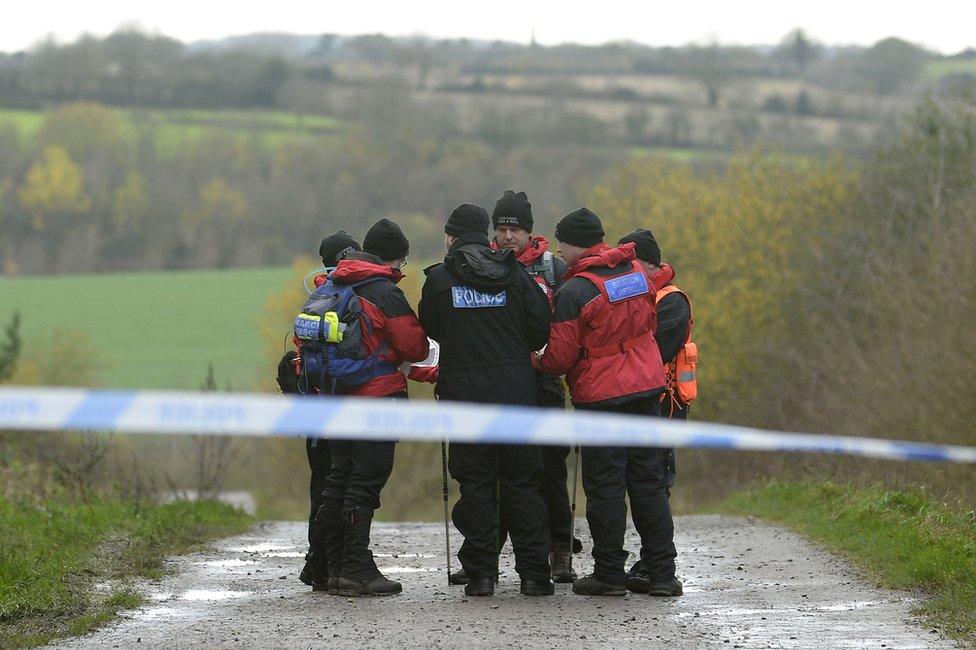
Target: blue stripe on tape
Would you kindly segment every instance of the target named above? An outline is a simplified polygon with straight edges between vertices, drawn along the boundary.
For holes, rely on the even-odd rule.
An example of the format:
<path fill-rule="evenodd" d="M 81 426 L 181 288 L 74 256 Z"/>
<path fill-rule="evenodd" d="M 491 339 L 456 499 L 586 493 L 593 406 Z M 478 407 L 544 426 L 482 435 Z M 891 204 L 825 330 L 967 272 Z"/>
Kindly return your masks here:
<path fill-rule="evenodd" d="M 334 418 L 341 407 L 341 401 L 323 398 L 318 396 L 306 396 L 292 399 L 292 405 L 274 424 L 270 433 L 298 435 L 309 435 L 325 433 L 326 425 Z"/>
<path fill-rule="evenodd" d="M 64 423 L 64 429 L 109 429 L 113 427 L 121 414 L 135 399 L 136 393 L 108 392 L 89 392 L 84 399 L 66 419 Z"/>
<path fill-rule="evenodd" d="M 537 427 L 544 417 L 545 411 L 525 409 L 506 409 L 490 420 L 481 433 L 481 438 L 473 442 L 486 443 L 499 442 L 497 433 L 504 432 L 504 438 L 501 442 L 531 441 Z"/>

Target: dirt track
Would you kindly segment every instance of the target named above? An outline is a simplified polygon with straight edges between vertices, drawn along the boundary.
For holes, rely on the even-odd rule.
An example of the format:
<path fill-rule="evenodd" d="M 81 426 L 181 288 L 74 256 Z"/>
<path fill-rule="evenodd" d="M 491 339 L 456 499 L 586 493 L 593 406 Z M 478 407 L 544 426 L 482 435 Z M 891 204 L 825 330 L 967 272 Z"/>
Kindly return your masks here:
<path fill-rule="evenodd" d="M 404 583 L 404 594 L 392 598 L 350 599 L 314 593 L 296 580 L 305 546 L 304 524 L 288 522 L 261 524 L 245 535 L 225 540 L 204 552 L 171 561 L 176 574 L 144 587 L 150 602 L 143 608 L 124 614 L 120 622 L 59 646 L 92 648 L 148 646 L 179 647 L 440 647 L 494 646 L 499 647 L 593 646 L 614 647 L 822 647 L 923 648 L 955 646 L 921 624 L 910 614 L 914 601 L 910 596 L 869 587 L 846 563 L 818 549 L 791 532 L 738 518 L 698 516 L 676 519 L 679 572 L 686 586 L 684 598 L 656 599 L 631 594 L 624 598 L 586 598 L 572 595 L 570 585 L 557 585 L 557 595 L 550 598 L 521 598 L 509 549 L 502 554 L 502 579 L 494 599 L 465 599 L 461 587 L 446 587 L 442 524 L 386 524 L 374 531 L 374 550 L 383 571 Z M 577 562 L 586 571 L 591 565 L 586 553 Z M 628 549 L 637 551 L 636 537 L 629 538 Z M 585 533 L 585 521 L 579 520 L 576 531 Z M 461 541 L 454 533 L 452 549 Z"/>

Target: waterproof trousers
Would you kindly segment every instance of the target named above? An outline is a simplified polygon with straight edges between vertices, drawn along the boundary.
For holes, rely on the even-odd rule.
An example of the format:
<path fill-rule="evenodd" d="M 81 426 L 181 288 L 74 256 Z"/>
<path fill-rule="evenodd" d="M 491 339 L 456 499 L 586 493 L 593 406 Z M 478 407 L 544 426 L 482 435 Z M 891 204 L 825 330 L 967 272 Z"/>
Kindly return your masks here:
<path fill-rule="evenodd" d="M 457 556 L 469 578 L 492 577 L 496 574 L 498 555 L 498 507 L 505 513 L 516 559 L 515 568 L 522 579 L 541 580 L 549 578 L 548 556 L 550 549 L 549 518 L 545 503 L 540 493 L 538 476 L 542 464 L 540 449 L 534 446 L 493 445 L 450 443 L 449 474 L 459 483 L 460 497 L 453 510 L 452 519 L 457 529 L 465 537 Z"/>
<path fill-rule="evenodd" d="M 594 576 L 603 581 L 617 586 L 625 583 L 624 567 L 628 554 L 623 548 L 627 513 L 626 496 L 630 498 L 631 516 L 641 540 L 641 561 L 652 582 L 667 582 L 674 578 L 676 551 L 673 540 L 674 526 L 667 491 L 667 450 L 659 448 L 582 447 L 582 482 L 587 499 L 586 516 L 593 540 Z M 586 410 L 608 411 L 650 416 L 659 414 L 659 400 L 655 397 L 631 400 L 609 407 L 577 407 Z"/>
<path fill-rule="evenodd" d="M 309 487 L 310 505 L 308 532 L 309 552 L 308 557 L 315 581 L 324 580 L 327 576 L 327 553 L 323 542 L 324 538 L 323 522 L 319 519 L 318 514 L 322 504 L 323 491 L 331 468 L 331 454 L 328 440 L 317 438 L 306 438 L 306 452 L 310 470 L 310 483 Z"/>
<path fill-rule="evenodd" d="M 378 573 L 369 546 L 369 533 L 374 511 L 380 507 L 380 493 L 392 473 L 396 443 L 392 441 L 334 440 L 330 444 L 332 463 L 323 494 L 322 518 L 326 521 L 327 553 L 329 557 L 330 574 L 357 579 L 374 576 Z M 405 400 L 407 393 L 397 393 L 386 397 Z M 329 533 L 330 523 L 333 530 Z"/>

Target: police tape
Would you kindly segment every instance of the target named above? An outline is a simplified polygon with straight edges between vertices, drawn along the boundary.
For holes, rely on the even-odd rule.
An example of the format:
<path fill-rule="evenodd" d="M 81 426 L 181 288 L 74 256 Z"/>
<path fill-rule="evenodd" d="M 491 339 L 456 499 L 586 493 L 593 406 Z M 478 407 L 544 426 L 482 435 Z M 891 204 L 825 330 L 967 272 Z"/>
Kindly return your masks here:
<path fill-rule="evenodd" d="M 331 397 L 273 396 L 262 394 L 162 391 L 119 391 L 52 388 L 0 387 L 0 430 L 27 431 L 97 430 L 123 433 L 223 435 L 255 437 L 317 437 L 341 439 L 380 440 L 396 439 L 474 443 L 695 448 L 839 454 L 894 460 L 939 461 L 976 464 L 976 448 L 868 438 L 769 431 L 715 423 L 676 421 L 622 414 L 467 403 Z"/>

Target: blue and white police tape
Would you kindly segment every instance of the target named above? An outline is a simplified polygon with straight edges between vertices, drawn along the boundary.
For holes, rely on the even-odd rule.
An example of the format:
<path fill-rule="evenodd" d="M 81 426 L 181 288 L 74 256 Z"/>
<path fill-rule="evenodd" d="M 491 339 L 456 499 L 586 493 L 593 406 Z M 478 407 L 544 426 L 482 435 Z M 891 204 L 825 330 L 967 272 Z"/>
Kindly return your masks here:
<path fill-rule="evenodd" d="M 842 454 L 893 460 L 914 460 L 976 463 L 976 448 L 856 437 L 792 433 L 701 422 L 686 422 L 619 414 L 463 403 L 380 399 L 270 396 L 265 394 L 159 391 L 109 391 L 60 388 L 0 387 L 0 430 L 37 431 L 94 430 L 128 433 L 196 434 L 259 437 L 313 437 L 386 440 L 395 439 L 481 443 L 548 444 L 598 446 L 677 447 Z"/>

